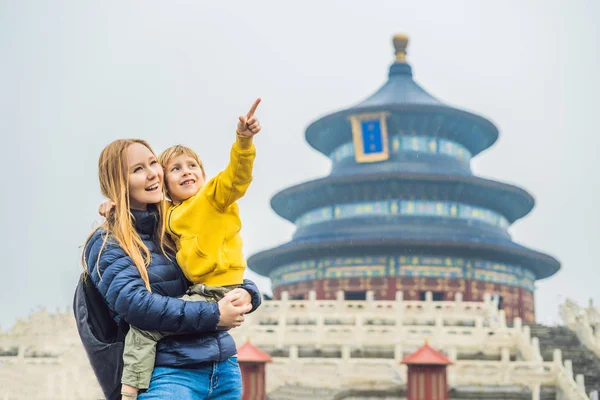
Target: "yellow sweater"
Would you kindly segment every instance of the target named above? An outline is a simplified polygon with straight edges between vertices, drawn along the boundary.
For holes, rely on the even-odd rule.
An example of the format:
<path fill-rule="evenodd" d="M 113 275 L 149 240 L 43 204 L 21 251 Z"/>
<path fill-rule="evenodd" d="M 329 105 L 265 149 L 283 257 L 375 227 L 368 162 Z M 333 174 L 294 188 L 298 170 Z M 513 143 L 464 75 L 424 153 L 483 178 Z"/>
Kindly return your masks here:
<path fill-rule="evenodd" d="M 176 259 L 188 280 L 195 284 L 203 283 L 209 286 L 221 286 L 242 284 L 246 261 L 242 252 L 241 223 L 237 201 L 244 195 L 252 180 L 252 171 L 256 152 L 252 139 L 238 136 L 231 150 L 229 163 L 225 169 L 203 186 L 197 194 L 179 204 L 172 204 L 167 213 L 167 231 L 175 241 L 177 249 Z"/>

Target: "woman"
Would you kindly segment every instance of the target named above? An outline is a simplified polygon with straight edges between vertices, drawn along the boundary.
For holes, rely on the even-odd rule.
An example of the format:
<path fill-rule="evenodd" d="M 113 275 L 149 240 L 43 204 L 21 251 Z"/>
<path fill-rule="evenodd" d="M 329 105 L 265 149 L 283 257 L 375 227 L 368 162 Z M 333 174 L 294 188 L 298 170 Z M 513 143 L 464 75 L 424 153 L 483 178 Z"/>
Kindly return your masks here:
<path fill-rule="evenodd" d="M 102 194 L 116 203 L 115 210 L 101 227 L 92 233 L 86 244 L 83 258 L 91 281 L 105 300 L 118 324 L 125 322 L 141 329 L 181 333 L 161 340 L 157 345 L 155 368 L 148 391 L 139 395 L 139 400 L 170 399 L 241 399 L 241 377 L 236 357 L 235 343 L 226 330 L 241 325 L 246 314 L 260 305 L 260 293 L 250 280 L 217 303 L 186 302 L 176 298 L 185 294 L 188 284 L 173 257 L 174 249 L 164 230 L 163 172 L 152 149 L 144 140 L 116 140 L 103 150 L 99 162 L 99 175 Z"/>

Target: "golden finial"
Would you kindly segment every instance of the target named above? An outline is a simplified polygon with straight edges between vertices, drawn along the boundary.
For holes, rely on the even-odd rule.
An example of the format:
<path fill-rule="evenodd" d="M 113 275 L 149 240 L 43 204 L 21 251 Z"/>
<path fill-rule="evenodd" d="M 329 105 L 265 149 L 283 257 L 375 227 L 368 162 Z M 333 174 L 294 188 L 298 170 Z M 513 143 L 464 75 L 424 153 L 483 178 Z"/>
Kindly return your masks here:
<path fill-rule="evenodd" d="M 396 58 L 396 62 L 402 63 L 406 63 L 407 45 L 408 47 L 409 37 L 405 34 L 396 34 L 393 38 L 393 42 L 395 49 Z"/>
<path fill-rule="evenodd" d="M 427 336 L 424 341 L 424 345 L 427 345 L 425 346 L 429 345 L 429 339 Z"/>

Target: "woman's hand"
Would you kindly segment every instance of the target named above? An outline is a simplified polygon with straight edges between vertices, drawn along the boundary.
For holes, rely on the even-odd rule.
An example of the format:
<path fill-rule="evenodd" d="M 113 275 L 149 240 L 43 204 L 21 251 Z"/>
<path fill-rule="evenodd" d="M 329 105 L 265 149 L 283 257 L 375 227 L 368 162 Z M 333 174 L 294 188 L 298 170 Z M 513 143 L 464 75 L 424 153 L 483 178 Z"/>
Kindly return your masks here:
<path fill-rule="evenodd" d="M 107 219 L 112 211 L 116 206 L 117 205 L 113 202 L 114 201 L 108 200 L 104 202 L 99 206 L 98 212 L 101 216 Z"/>
<path fill-rule="evenodd" d="M 232 326 L 228 326 L 229 320 L 223 320 L 223 313 L 218 326 L 220 328 L 224 328 L 228 329 L 232 327 L 239 327 L 244 322 L 245 318 L 244 314 L 252 310 L 252 298 L 250 294 L 246 289 L 240 288 L 236 288 L 227 293 L 222 300 L 228 299 L 230 302 L 229 304 L 226 300 L 222 305 L 219 301 L 219 311 L 227 313 L 231 310 L 228 304 L 234 307 L 236 311 L 230 311 L 236 313 Z"/>
<path fill-rule="evenodd" d="M 235 296 L 235 300 L 231 301 L 234 306 L 245 306 L 250 305 L 250 311 L 252 308 L 252 298 L 250 294 L 246 289 L 240 288 L 236 288 L 227 293 L 226 296 Z"/>
<path fill-rule="evenodd" d="M 257 108 L 261 101 L 259 97 L 254 103 L 250 110 L 245 117 L 240 115 L 236 131 L 237 135 L 243 137 L 252 137 L 260 132 L 261 128 L 260 124 L 258 120 L 254 115 Z"/>
<path fill-rule="evenodd" d="M 245 319 L 244 314 L 245 314 L 252 309 L 252 305 L 248 304 L 236 306 L 233 303 L 238 301 L 242 297 L 241 292 L 230 294 L 229 293 L 218 302 L 220 317 L 218 325 L 218 329 L 230 329 L 234 327 L 239 327 Z M 241 289 L 241 291 L 249 293 L 242 289 Z"/>

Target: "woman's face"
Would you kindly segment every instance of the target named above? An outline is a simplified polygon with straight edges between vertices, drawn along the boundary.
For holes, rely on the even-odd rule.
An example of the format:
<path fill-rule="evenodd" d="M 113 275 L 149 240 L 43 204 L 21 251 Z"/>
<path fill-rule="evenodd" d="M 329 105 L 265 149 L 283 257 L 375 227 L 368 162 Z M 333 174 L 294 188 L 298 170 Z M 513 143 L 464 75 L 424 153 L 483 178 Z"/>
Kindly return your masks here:
<path fill-rule="evenodd" d="M 162 168 L 153 154 L 146 146 L 138 143 L 134 143 L 126 149 L 126 156 L 123 161 L 125 170 L 128 174 L 129 184 L 129 192 L 130 208 L 138 210 L 146 210 L 148 204 L 155 204 L 161 201 L 163 197 L 163 192 L 162 188 L 163 182 L 163 172 Z"/>

